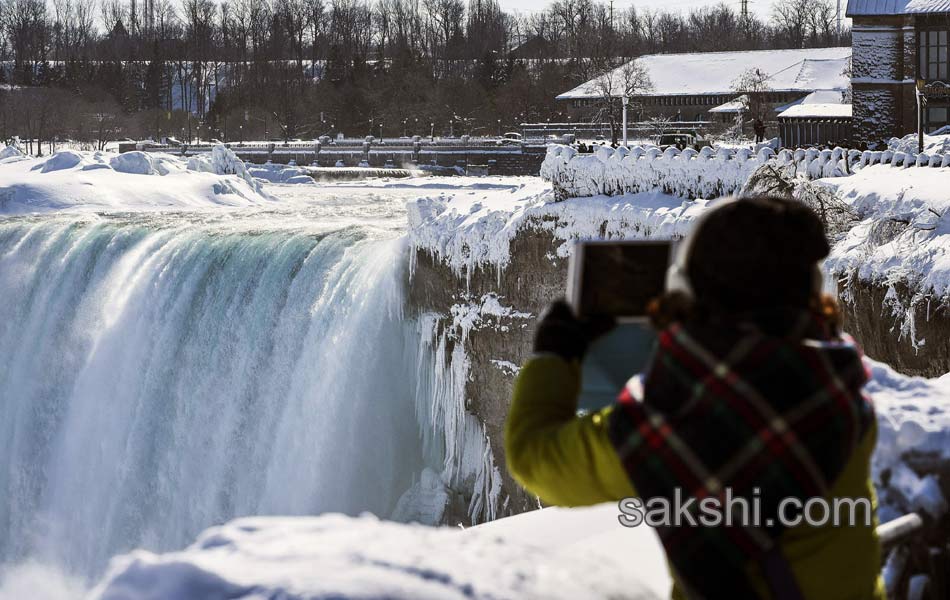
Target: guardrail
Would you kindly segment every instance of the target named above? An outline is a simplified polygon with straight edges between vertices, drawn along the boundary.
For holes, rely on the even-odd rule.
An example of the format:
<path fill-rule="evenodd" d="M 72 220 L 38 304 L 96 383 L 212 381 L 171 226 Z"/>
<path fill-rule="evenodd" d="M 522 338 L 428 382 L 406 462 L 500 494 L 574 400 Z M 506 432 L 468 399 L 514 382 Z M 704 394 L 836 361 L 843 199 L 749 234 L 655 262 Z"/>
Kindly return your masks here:
<path fill-rule="evenodd" d="M 850 175 L 854 170 L 877 164 L 886 164 L 896 167 L 942 168 L 950 166 L 950 154 L 918 154 L 889 151 L 863 151 L 841 148 L 827 149 L 807 148 L 774 150 L 764 147 L 755 152 L 747 148 L 734 149 L 705 147 L 700 150 L 633 146 L 633 148 L 600 146 L 592 153 L 578 153 L 572 146 L 550 145 L 540 170 L 541 177 L 551 182 L 560 197 L 579 197 L 644 192 L 659 188 L 667 193 L 690 199 L 721 197 L 739 192 L 756 169 L 770 163 L 802 177 L 812 179 Z"/>

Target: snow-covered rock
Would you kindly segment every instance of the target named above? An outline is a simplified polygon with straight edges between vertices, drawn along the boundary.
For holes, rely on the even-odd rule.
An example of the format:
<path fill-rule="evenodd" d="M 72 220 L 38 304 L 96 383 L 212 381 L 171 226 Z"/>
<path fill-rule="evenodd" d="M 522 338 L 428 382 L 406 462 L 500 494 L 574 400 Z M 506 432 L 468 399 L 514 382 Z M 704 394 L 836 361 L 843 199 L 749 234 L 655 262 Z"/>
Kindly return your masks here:
<path fill-rule="evenodd" d="M 834 248 L 825 266 L 834 273 L 855 272 L 862 280 L 889 285 L 899 282 L 944 301 L 950 301 L 950 193 L 950 170 L 923 168 L 897 171 L 885 165 L 873 165 L 860 170 L 852 176 L 823 180 L 823 184 L 833 187 L 839 196 L 850 205 L 861 220 Z"/>
<path fill-rule="evenodd" d="M 625 598 L 633 600 L 668 597 L 670 581 L 657 536 L 648 528 L 626 529 L 618 525 L 616 505 L 608 504 L 586 509 L 546 509 L 465 530 L 383 522 L 369 515 L 355 518 L 336 515 L 308 518 L 255 517 L 242 519 L 205 531 L 188 550 L 160 555 L 140 550 L 115 559 L 103 582 L 90 594 L 90 600 L 281 598 L 286 600 L 314 598 L 420 600 L 515 598 L 576 599 Z"/>
<path fill-rule="evenodd" d="M 486 189 L 452 196 L 424 196 L 409 203 L 409 238 L 414 248 L 425 250 L 445 261 L 458 273 L 469 272 L 476 267 L 490 265 L 502 270 L 510 261 L 509 247 L 513 238 L 524 228 L 540 228 L 551 232 L 556 239 L 565 241 L 555 251 L 561 258 L 569 255 L 571 242 L 578 239 L 611 238 L 679 237 L 686 233 L 692 220 L 709 205 L 706 200 L 686 201 L 657 191 L 615 196 L 596 195 L 559 202 L 548 184 L 535 179 L 526 179 L 524 184 L 515 188 Z M 595 156 L 587 155 L 584 160 L 600 162 Z"/>
<path fill-rule="evenodd" d="M 930 454 L 937 460 L 950 461 L 950 374 L 934 379 L 903 376 L 883 363 L 867 360 L 872 379 L 866 389 L 873 399 L 878 418 L 878 443 L 873 458 L 872 473 L 880 498 L 880 519 L 886 521 L 910 511 L 922 511 L 937 519 L 947 511 L 947 499 L 943 497 L 935 475 L 920 476 L 904 462 L 910 454 Z"/>
<path fill-rule="evenodd" d="M 261 165 L 248 165 L 248 172 L 254 177 L 271 183 L 294 184 L 315 184 L 313 179 L 305 168 L 294 166 L 269 163 Z"/>
<path fill-rule="evenodd" d="M 0 213 L 28 213 L 55 210 L 104 210 L 115 209 L 132 211 L 147 210 L 201 209 L 217 206 L 251 206 L 272 202 L 272 198 L 248 172 L 246 166 L 227 148 L 219 146 L 210 155 L 187 161 L 167 154 L 87 152 L 74 150 L 63 150 L 47 158 L 25 158 L 14 147 L 3 150 L 4 159 L 0 159 Z M 150 184 L 142 177 L 161 177 Z"/>

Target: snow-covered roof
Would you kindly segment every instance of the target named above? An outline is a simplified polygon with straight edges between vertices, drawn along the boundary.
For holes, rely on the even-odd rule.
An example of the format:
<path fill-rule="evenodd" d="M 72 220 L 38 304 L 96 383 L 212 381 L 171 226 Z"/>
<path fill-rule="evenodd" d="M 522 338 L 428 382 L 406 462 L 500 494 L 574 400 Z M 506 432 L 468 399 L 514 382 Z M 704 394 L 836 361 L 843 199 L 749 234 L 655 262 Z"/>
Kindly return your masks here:
<path fill-rule="evenodd" d="M 927 13 L 950 13 L 950 0 L 848 0 L 846 12 L 847 17 L 860 16 L 893 15 Z"/>
<path fill-rule="evenodd" d="M 776 107 L 774 112 L 781 113 L 794 106 L 802 104 L 844 104 L 844 95 L 842 90 L 818 90 L 787 104 Z"/>
<path fill-rule="evenodd" d="M 744 111 L 747 103 L 748 103 L 748 98 L 745 94 L 709 110 L 710 113 L 736 113 Z"/>
<path fill-rule="evenodd" d="M 852 104 L 828 103 L 814 103 L 812 104 L 801 104 L 793 106 L 782 112 L 777 116 L 780 118 L 848 118 L 852 117 Z"/>
<path fill-rule="evenodd" d="M 759 69 L 770 75 L 768 86 L 775 91 L 803 91 L 847 89 L 850 81 L 845 72 L 852 53 L 851 47 L 825 48 L 645 55 L 635 60 L 647 70 L 653 89 L 641 95 L 648 96 L 728 94 L 734 92 L 734 83 L 741 74 L 751 69 Z M 603 95 L 598 77 L 558 96 L 558 100 L 596 98 Z M 610 85 L 612 89 L 622 89 L 623 66 L 607 74 L 619 85 Z"/>

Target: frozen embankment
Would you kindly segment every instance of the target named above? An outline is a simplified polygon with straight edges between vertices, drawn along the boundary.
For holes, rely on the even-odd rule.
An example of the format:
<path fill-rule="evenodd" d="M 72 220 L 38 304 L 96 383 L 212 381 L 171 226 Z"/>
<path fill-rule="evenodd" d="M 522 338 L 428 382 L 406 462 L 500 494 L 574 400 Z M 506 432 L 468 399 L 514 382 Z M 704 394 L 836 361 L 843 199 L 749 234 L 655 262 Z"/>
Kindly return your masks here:
<path fill-rule="evenodd" d="M 934 376 L 950 371 L 950 193 L 950 168 L 902 170 L 881 164 L 862 168 L 850 177 L 823 180 L 853 211 L 855 223 L 835 244 L 825 268 L 838 279 L 838 292 L 845 308 L 848 329 L 861 341 L 869 355 L 888 363 L 904 373 Z"/>
<path fill-rule="evenodd" d="M 684 235 L 692 219 L 703 211 L 706 201 L 687 202 L 658 192 L 618 197 L 579 198 L 557 204 L 549 185 L 534 178 L 524 178 L 518 185 L 490 187 L 452 196 L 434 195 L 409 203 L 410 271 L 408 311 L 428 324 L 432 342 L 445 362 L 451 381 L 438 403 L 474 414 L 484 425 L 494 464 L 500 468 L 500 488 L 493 498 L 498 516 L 522 512 L 538 505 L 507 475 L 502 447 L 502 434 L 513 377 L 530 353 L 535 318 L 551 299 L 563 295 L 571 239 L 601 237 L 650 238 Z"/>

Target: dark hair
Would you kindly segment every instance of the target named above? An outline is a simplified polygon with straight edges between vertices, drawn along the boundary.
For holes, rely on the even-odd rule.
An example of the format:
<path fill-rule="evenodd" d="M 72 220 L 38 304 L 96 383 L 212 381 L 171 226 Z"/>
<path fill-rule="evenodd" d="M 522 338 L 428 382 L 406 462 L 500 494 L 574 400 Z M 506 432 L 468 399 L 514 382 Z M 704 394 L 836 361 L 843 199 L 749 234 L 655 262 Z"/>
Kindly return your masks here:
<path fill-rule="evenodd" d="M 821 307 L 815 305 L 818 297 L 814 288 L 814 265 L 831 252 L 820 218 L 807 206 L 790 198 L 775 196 L 753 196 L 713 208 L 693 232 L 685 269 L 693 292 L 693 300 L 676 292 L 666 294 L 652 304 L 650 314 L 655 326 L 662 328 L 673 322 L 713 315 L 724 316 L 747 314 L 780 307 L 809 309 L 838 314 L 831 298 L 820 300 Z"/>

